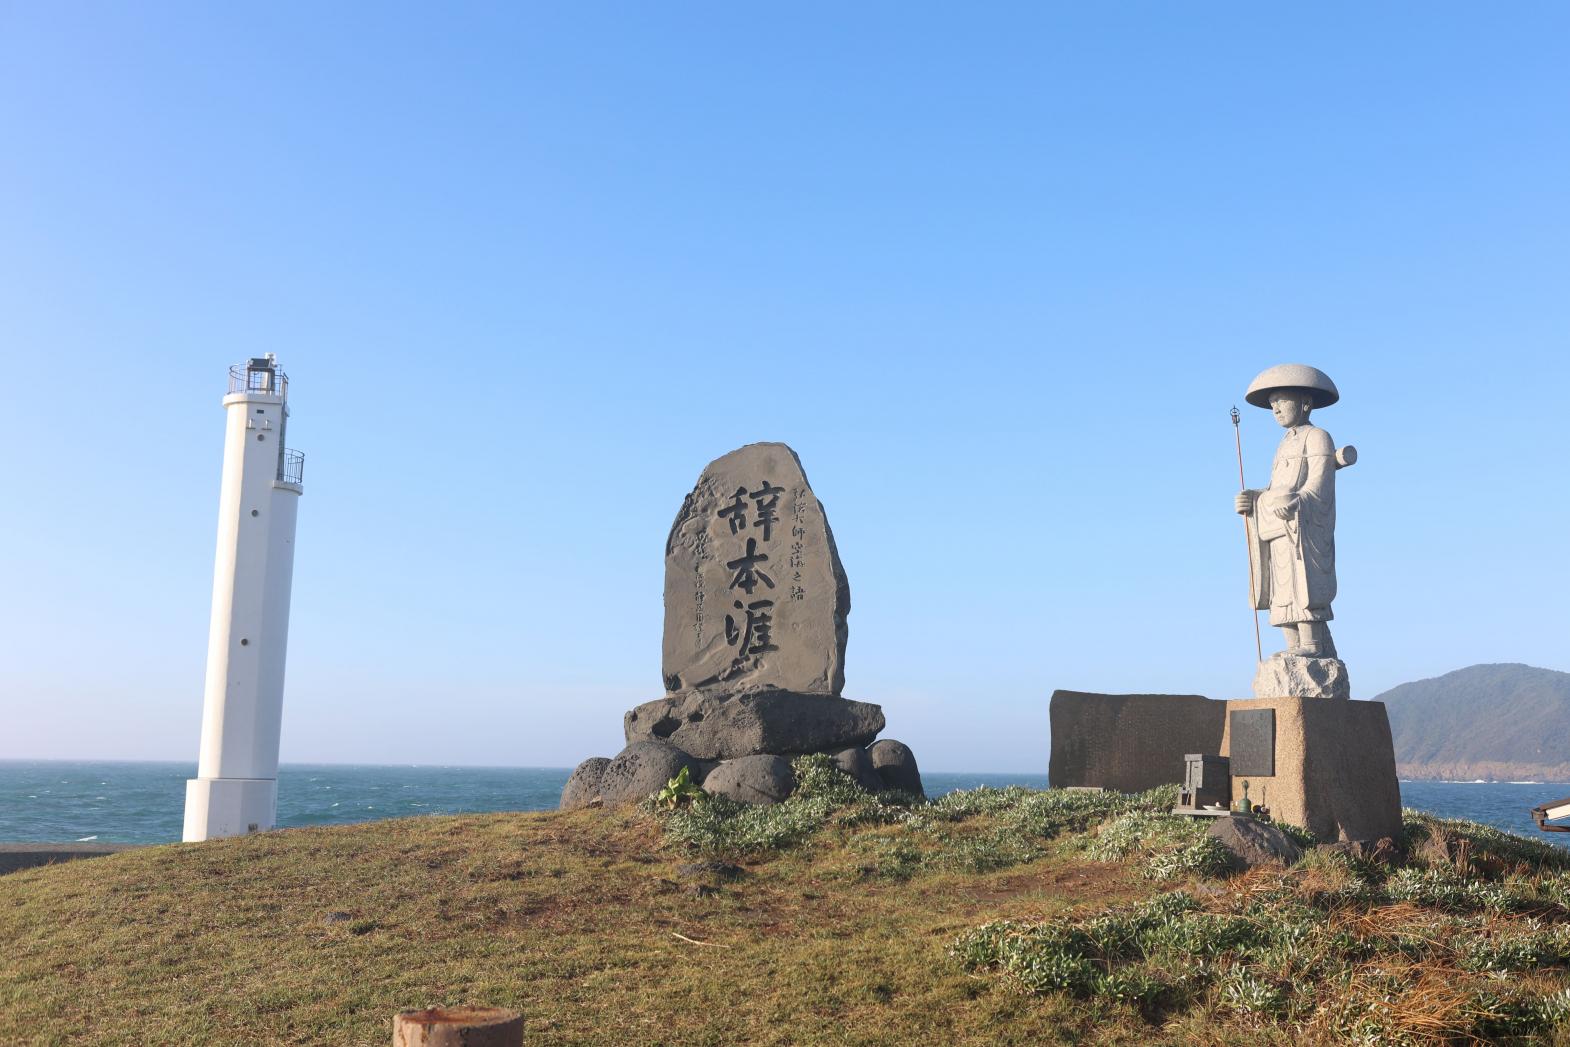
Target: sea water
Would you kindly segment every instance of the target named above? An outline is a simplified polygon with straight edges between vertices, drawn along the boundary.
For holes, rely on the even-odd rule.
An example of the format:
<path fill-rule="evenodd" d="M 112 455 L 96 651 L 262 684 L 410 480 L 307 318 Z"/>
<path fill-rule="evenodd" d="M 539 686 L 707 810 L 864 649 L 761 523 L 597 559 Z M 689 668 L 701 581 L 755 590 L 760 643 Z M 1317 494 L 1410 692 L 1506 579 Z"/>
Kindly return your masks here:
<path fill-rule="evenodd" d="M 182 830 L 185 782 L 196 773 L 192 763 L 21 761 L 0 761 L 0 842 L 59 842 L 82 841 L 152 844 L 178 841 Z M 280 827 L 340 824 L 414 815 L 555 809 L 570 768 L 482 768 L 472 767 L 308 765 L 284 765 L 279 771 L 278 822 Z M 1570 834 L 1538 833 L 1528 813 L 1532 806 L 1570 795 L 1570 784 L 1402 781 L 1402 804 L 1446 817 L 1469 819 L 1557 844 L 1570 845 Z M 953 790 L 1016 785 L 1046 789 L 1046 774 L 924 772 L 923 779 L 929 795 L 939 796 Z"/>

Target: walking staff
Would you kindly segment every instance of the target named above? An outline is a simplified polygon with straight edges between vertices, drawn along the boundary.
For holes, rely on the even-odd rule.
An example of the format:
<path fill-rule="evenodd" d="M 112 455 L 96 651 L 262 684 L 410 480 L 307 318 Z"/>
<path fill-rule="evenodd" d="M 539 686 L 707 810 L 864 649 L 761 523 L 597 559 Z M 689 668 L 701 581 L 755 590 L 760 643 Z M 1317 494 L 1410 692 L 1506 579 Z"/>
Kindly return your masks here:
<path fill-rule="evenodd" d="M 1233 405 L 1230 415 L 1234 430 L 1239 475 L 1240 491 L 1246 491 L 1246 485 L 1240 435 L 1240 414 L 1237 408 Z M 1246 548 L 1249 552 L 1250 578 L 1250 600 L 1252 605 L 1253 595 L 1257 590 L 1256 580 L 1254 574 L 1254 556 L 1252 550 L 1252 539 L 1247 518 L 1243 519 Z M 1256 662 L 1262 662 L 1262 648 L 1257 607 L 1251 610 L 1256 644 Z"/>

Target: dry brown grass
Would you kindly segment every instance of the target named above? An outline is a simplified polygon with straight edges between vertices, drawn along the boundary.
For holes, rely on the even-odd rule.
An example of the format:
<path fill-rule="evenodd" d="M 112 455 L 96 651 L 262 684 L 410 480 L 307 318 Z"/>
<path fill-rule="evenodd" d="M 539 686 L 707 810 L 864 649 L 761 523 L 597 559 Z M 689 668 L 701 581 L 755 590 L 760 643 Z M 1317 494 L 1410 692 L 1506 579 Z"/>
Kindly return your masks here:
<path fill-rule="evenodd" d="M 897 885 L 865 879 L 854 850 L 825 839 L 750 869 L 743 878 L 699 899 L 674 869 L 690 856 L 664 844 L 655 819 L 632 812 L 589 811 L 406 820 L 288 831 L 202 844 L 159 847 L 0 877 L 0 1001 L 11 1043 L 383 1044 L 399 1007 L 479 1001 L 523 1011 L 530 1043 L 771 1044 L 975 1043 L 1140 1042 L 1149 1032 L 1125 1020 L 1100 1028 L 1095 1015 L 1067 1001 L 1041 1001 L 959 971 L 945 955 L 953 936 L 980 920 L 1007 913 L 1036 918 L 1145 894 L 1149 888 L 1120 867 L 1053 858 L 987 875 L 929 874 Z"/>
<path fill-rule="evenodd" d="M 385 1044 L 393 1012 L 414 1005 L 477 1003 L 514 1007 L 526 1016 L 530 1044 L 934 1044 L 1169 1043 L 1466 1042 L 1488 1028 L 1524 1027 L 1511 999 L 1549 997 L 1570 985 L 1561 961 L 1512 961 L 1505 976 L 1476 968 L 1476 952 L 1570 925 L 1560 865 L 1520 863 L 1526 841 L 1483 841 L 1508 856 L 1517 881 L 1448 880 L 1387 891 L 1398 875 L 1312 855 L 1293 870 L 1259 869 L 1226 880 L 1154 882 L 1146 858 L 1092 860 L 1094 832 L 1034 839 L 1043 857 L 984 873 L 957 871 L 978 854 L 1015 851 L 1027 828 L 1003 806 L 932 829 L 832 821 L 797 847 L 755 856 L 739 879 L 696 886 L 677 869 L 696 855 L 672 841 L 658 817 L 633 810 L 419 818 L 154 848 L 0 877 L 0 1006 L 7 1044 Z M 1197 936 L 1244 934 L 1210 958 L 1214 974 L 1183 983 L 1190 956 L 1164 947 L 1098 956 L 1098 977 L 1143 972 L 1171 983 L 1175 995 L 1122 1003 L 1100 983 L 1088 992 L 1032 992 L 996 971 L 967 973 L 950 949 L 990 921 L 1078 926 L 1104 910 L 1125 911 L 1176 887 L 1193 891 Z M 1314 924 L 1300 951 L 1279 947 L 1282 930 Z M 1249 1005 L 1248 987 L 1287 996 Z M 1229 969 L 1247 982 L 1228 988 Z"/>

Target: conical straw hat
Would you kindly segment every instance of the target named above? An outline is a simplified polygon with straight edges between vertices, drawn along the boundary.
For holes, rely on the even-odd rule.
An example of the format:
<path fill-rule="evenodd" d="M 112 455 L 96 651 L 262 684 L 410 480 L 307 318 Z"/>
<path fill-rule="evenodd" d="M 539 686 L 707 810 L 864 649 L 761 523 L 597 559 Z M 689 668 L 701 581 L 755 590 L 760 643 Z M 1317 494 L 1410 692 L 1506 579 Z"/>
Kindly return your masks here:
<path fill-rule="evenodd" d="M 1272 367 L 1259 374 L 1250 385 L 1245 395 L 1245 401 L 1256 407 L 1269 408 L 1269 396 L 1272 391 L 1283 388 L 1300 388 L 1309 390 L 1312 394 L 1315 408 L 1327 407 L 1339 401 L 1339 393 L 1333 381 L 1323 372 L 1313 367 L 1300 364 L 1284 364 Z"/>

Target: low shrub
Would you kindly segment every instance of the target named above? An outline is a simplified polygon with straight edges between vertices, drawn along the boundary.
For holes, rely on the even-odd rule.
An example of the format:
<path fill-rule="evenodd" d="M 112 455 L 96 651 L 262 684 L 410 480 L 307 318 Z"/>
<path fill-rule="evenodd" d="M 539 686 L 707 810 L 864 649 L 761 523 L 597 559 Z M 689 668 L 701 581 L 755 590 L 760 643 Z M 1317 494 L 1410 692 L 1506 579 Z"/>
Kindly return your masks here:
<path fill-rule="evenodd" d="M 833 765 L 825 754 L 810 754 L 791 761 L 798 786 L 789 798 L 778 804 L 753 806 L 706 794 L 681 807 L 663 812 L 665 832 L 669 838 L 716 857 L 744 857 L 759 856 L 797 846 L 825 827 L 838 812 L 846 811 L 861 824 L 894 824 L 908 817 L 914 798 L 902 793 L 870 793 Z M 645 809 L 660 812 L 658 805 L 647 805 Z"/>
<path fill-rule="evenodd" d="M 1544 994 L 1526 983 L 1505 992 L 1500 980 L 1570 965 L 1570 914 L 1558 906 L 1521 916 L 1534 883 L 1489 881 L 1448 869 L 1405 868 L 1372 883 L 1329 860 L 1323 868 L 1251 873 L 1229 890 L 1210 890 L 1201 898 L 1187 891 L 1170 892 L 1140 905 L 1031 923 L 997 921 L 961 934 L 950 952 L 967 971 L 998 973 L 1032 993 L 1058 993 L 1151 1011 L 1196 1006 L 1224 1021 L 1302 1029 L 1318 1039 L 1374 1044 L 1480 1041 L 1570 1033 L 1570 990 Z M 1109 821 L 1091 847 L 1126 858 L 1157 837 L 1168 847 L 1182 834 L 1144 818 Z M 1327 870 L 1359 887 L 1326 889 Z"/>
<path fill-rule="evenodd" d="M 1226 872 L 1232 860 L 1231 854 L 1221 842 L 1207 833 L 1208 825 L 1194 819 L 1172 814 L 1166 809 L 1158 811 L 1144 809 L 1119 815 L 1102 824 L 1085 843 L 1087 853 L 1095 860 L 1105 862 L 1137 861 L 1144 877 L 1159 880 L 1171 880 L 1191 876 L 1215 876 Z"/>
<path fill-rule="evenodd" d="M 1407 867 L 1395 871 L 1384 883 L 1384 892 L 1390 899 L 1448 911 L 1468 911 L 1487 910 L 1503 912 L 1523 908 L 1530 903 L 1504 885 L 1462 875 L 1450 868 L 1429 868 Z"/>
<path fill-rule="evenodd" d="M 931 802 L 896 791 L 868 792 L 820 753 L 796 758 L 792 765 L 798 782 L 795 792 L 781 804 L 753 807 L 706 795 L 673 810 L 651 801 L 644 809 L 662 816 L 668 838 L 715 856 L 757 857 L 798 845 L 830 825 L 839 829 L 898 828 L 920 837 L 928 846 L 899 851 L 893 843 L 876 843 L 875 874 L 907 878 L 925 867 L 950 872 L 983 873 L 1037 860 L 1046 853 L 1045 844 L 1063 833 L 1082 830 L 1115 816 L 1147 816 L 1169 809 L 1176 799 L 1175 786 L 1134 795 L 1078 790 L 1033 790 L 1020 787 L 958 791 Z M 1210 868 L 1209 851 L 1171 859 L 1174 870 Z M 985 822 L 978 830 L 964 823 Z"/>

